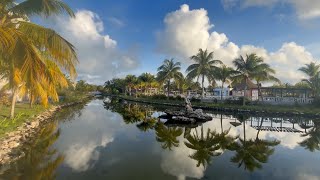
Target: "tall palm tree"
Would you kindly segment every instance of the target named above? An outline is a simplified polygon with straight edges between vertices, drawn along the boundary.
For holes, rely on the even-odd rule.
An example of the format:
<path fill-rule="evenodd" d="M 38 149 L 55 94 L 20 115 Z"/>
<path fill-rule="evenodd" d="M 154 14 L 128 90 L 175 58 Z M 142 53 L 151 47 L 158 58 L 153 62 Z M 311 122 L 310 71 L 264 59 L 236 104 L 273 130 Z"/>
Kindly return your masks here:
<path fill-rule="evenodd" d="M 155 127 L 156 135 L 156 140 L 161 143 L 162 143 L 161 146 L 163 149 L 167 149 L 172 150 L 173 147 L 178 147 L 179 145 L 179 140 L 177 139 L 183 132 L 182 128 L 174 127 L 166 127 L 163 123 L 159 122 Z"/>
<path fill-rule="evenodd" d="M 134 88 L 138 81 L 138 78 L 134 75 L 127 75 L 125 78 L 126 85 L 128 88 L 129 94 L 131 97 L 132 93 L 132 88 Z"/>
<path fill-rule="evenodd" d="M 157 79 L 160 83 L 167 82 L 167 95 L 169 98 L 170 88 L 170 81 L 173 80 L 176 82 L 181 81 L 183 78 L 183 76 L 181 72 L 180 73 L 181 67 L 181 63 L 179 62 L 174 62 L 174 60 L 173 58 L 169 60 L 167 59 L 164 60 L 162 65 L 158 68 Z"/>
<path fill-rule="evenodd" d="M 247 83 L 250 79 L 254 79 L 260 72 L 261 67 L 259 66 L 265 66 L 265 64 L 263 62 L 263 58 L 261 57 L 259 57 L 255 54 L 249 54 L 251 55 L 246 55 L 246 59 L 242 56 L 241 56 L 233 61 L 234 66 L 236 67 L 237 73 L 233 78 L 236 82 L 244 82 L 245 84 L 243 101 L 243 105 L 245 105 L 245 101 L 247 90 Z"/>
<path fill-rule="evenodd" d="M 187 142 L 186 140 L 185 145 L 189 148 L 190 148 L 196 151 L 189 157 L 197 161 L 197 167 L 198 167 L 203 164 L 203 167 L 206 167 L 208 163 L 209 165 L 210 163 L 212 155 L 213 156 L 218 156 L 222 153 L 216 152 L 220 148 L 219 143 L 215 138 L 216 133 L 215 132 L 208 129 L 206 136 L 204 136 L 203 131 L 203 126 L 201 126 L 201 136 L 198 135 L 197 129 L 195 129 L 196 134 L 195 132 L 193 135 L 186 136 Z"/>
<path fill-rule="evenodd" d="M 72 11 L 66 4 L 59 0 L 26 0 L 18 4 L 13 0 L 7 0 L 0 3 L 0 59 L 2 68 L 7 69 L 0 72 L 0 76 L 4 76 L 8 82 L 8 86 L 12 92 L 12 103 L 10 115 L 12 119 L 14 115 L 14 109 L 17 95 L 21 89 L 28 89 L 31 95 L 35 95 L 40 96 L 42 102 L 45 106 L 49 95 L 53 100 L 57 100 L 57 93 L 53 90 L 57 84 L 61 82 L 61 75 L 57 75 L 48 69 L 55 67 L 70 73 L 73 78 L 76 74 L 75 66 L 77 63 L 77 57 L 73 46 L 53 30 L 40 26 L 29 21 L 29 16 L 38 15 L 44 17 L 65 12 L 69 15 L 73 17 L 74 15 Z"/>
<path fill-rule="evenodd" d="M 223 63 L 219 60 L 214 60 L 213 57 L 213 52 L 208 52 L 207 50 L 203 51 L 202 49 L 199 49 L 199 52 L 195 55 L 190 58 L 195 62 L 195 64 L 191 64 L 186 70 L 187 74 L 187 77 L 191 79 L 197 78 L 197 82 L 201 76 L 202 80 L 201 83 L 202 91 L 202 99 L 204 96 L 204 82 L 205 78 L 208 78 L 212 72 L 213 71 L 217 69 L 216 65 Z"/>
<path fill-rule="evenodd" d="M 263 64 L 259 64 L 257 68 L 258 68 L 257 71 L 258 72 L 254 77 L 255 81 L 256 80 L 258 88 L 258 101 L 259 101 L 261 97 L 262 102 L 263 100 L 263 99 L 261 91 L 261 83 L 264 82 L 275 82 L 279 84 L 282 82 L 277 78 L 274 76 L 275 72 L 275 70 L 271 68 L 268 64 L 262 63 Z"/>
<path fill-rule="evenodd" d="M 223 97 L 223 92 L 224 84 L 226 83 L 230 83 L 232 77 L 237 73 L 233 68 L 229 67 L 225 66 L 227 65 L 222 65 L 222 66 L 217 69 L 217 70 L 212 72 L 212 74 L 213 78 L 222 82 L 221 89 L 221 101 Z"/>
<path fill-rule="evenodd" d="M 153 76 L 151 73 L 142 73 L 138 78 L 140 81 L 140 86 L 143 87 L 144 87 L 144 93 L 145 95 L 149 92 L 147 91 L 150 90 L 152 82 L 156 81 L 155 80 L 154 74 Z"/>
<path fill-rule="evenodd" d="M 298 69 L 300 71 L 304 73 L 310 77 L 307 79 L 302 79 L 302 81 L 307 83 L 312 90 L 314 94 L 318 97 L 320 92 L 320 65 L 313 62 L 309 63 L 311 64 L 305 64 L 305 67 L 302 67 Z"/>

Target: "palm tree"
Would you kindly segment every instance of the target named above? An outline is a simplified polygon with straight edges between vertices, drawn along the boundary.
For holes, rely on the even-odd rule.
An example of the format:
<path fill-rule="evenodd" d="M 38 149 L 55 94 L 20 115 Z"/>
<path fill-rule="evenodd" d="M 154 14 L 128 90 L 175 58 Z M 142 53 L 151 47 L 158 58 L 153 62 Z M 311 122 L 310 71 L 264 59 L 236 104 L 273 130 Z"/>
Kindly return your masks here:
<path fill-rule="evenodd" d="M 161 84 L 166 81 L 167 81 L 167 95 L 169 98 L 170 88 L 170 82 L 172 79 L 176 82 L 181 81 L 183 78 L 183 76 L 181 72 L 180 73 L 181 67 L 181 63 L 179 62 L 174 62 L 174 60 L 173 58 L 169 60 L 167 59 L 164 60 L 162 65 L 158 68 L 157 79 Z"/>
<path fill-rule="evenodd" d="M 259 95 L 258 101 L 259 101 L 261 97 L 262 102 L 263 100 L 263 99 L 261 91 L 261 83 L 264 82 L 275 82 L 279 84 L 282 82 L 277 78 L 274 76 L 275 72 L 275 70 L 271 68 L 268 64 L 262 63 L 263 64 L 259 64 L 257 68 L 258 68 L 257 72 L 258 72 L 254 77 L 255 81 L 256 80 L 258 88 L 258 97 Z"/>
<path fill-rule="evenodd" d="M 49 69 L 58 68 L 70 73 L 73 78 L 76 74 L 75 65 L 78 61 L 74 47 L 66 40 L 54 31 L 30 22 L 28 17 L 34 15 L 38 15 L 46 17 L 64 12 L 73 17 L 74 15 L 72 11 L 66 4 L 59 0 L 26 0 L 20 3 L 16 3 L 12 0 L 6 0 L 0 4 L 0 17 L 1 21 L 0 30 L 0 50 L 5 53 L 0 54 L 1 68 L 6 70 L 0 72 L 0 76 L 4 76 L 8 82 L 8 86 L 12 92 L 12 103 L 10 117 L 13 118 L 17 94 L 23 89 L 29 91 L 32 96 L 40 96 L 42 104 L 46 105 L 49 96 L 54 100 L 58 99 L 55 89 L 57 84 L 64 85 L 64 83 L 60 84 L 62 76 L 51 72 Z"/>
<path fill-rule="evenodd" d="M 174 127 L 166 127 L 163 123 L 159 122 L 155 127 L 156 135 L 156 140 L 161 143 L 162 143 L 161 147 L 164 149 L 167 149 L 172 150 L 173 147 L 178 147 L 179 145 L 179 140 L 177 140 L 177 136 L 178 138 L 183 132 L 182 128 Z"/>
<path fill-rule="evenodd" d="M 320 92 L 320 65 L 313 62 L 309 63 L 311 64 L 305 64 L 305 67 L 302 67 L 298 69 L 300 71 L 304 73 L 310 77 L 307 79 L 302 79 L 302 81 L 307 83 L 312 90 L 314 94 L 318 97 Z"/>
<path fill-rule="evenodd" d="M 127 75 L 125 78 L 126 85 L 128 88 L 129 94 L 131 97 L 132 93 L 132 88 L 134 88 L 138 81 L 138 78 L 134 75 Z"/>
<path fill-rule="evenodd" d="M 242 80 L 245 84 L 243 101 L 243 105 L 245 105 L 245 101 L 247 90 L 247 84 L 248 80 L 253 79 L 260 73 L 261 66 L 265 66 L 264 62 L 263 64 L 263 59 L 255 54 L 249 54 L 251 55 L 246 55 L 246 59 L 243 58 L 243 56 L 241 56 L 233 61 L 234 66 L 235 65 L 237 71 L 237 75 L 236 75 L 232 78 L 237 82 L 241 82 Z"/>
<path fill-rule="evenodd" d="M 138 78 L 140 81 L 140 86 L 143 87 L 144 87 L 144 93 L 145 95 L 149 92 L 146 91 L 149 90 L 151 87 L 152 82 L 156 81 L 155 80 L 154 74 L 153 76 L 151 73 L 142 73 Z"/>
<path fill-rule="evenodd" d="M 227 65 L 223 65 L 215 71 L 212 72 L 213 79 L 214 79 L 218 80 L 222 82 L 221 91 L 221 101 L 223 97 L 223 92 L 224 84 L 226 83 L 230 83 L 232 77 L 237 73 L 233 68 L 229 67 L 225 66 Z"/>
<path fill-rule="evenodd" d="M 203 126 L 201 126 L 201 136 L 199 137 L 198 133 L 196 128 L 195 131 L 196 133 L 192 135 L 186 136 L 187 142 L 185 142 L 185 145 L 189 148 L 190 148 L 196 151 L 191 155 L 189 157 L 195 160 L 197 160 L 197 167 L 201 166 L 202 164 L 204 168 L 208 164 L 210 164 L 211 158 L 213 156 L 218 156 L 222 153 L 215 152 L 220 148 L 219 143 L 215 138 L 216 133 L 215 132 L 208 129 L 206 136 L 204 136 L 203 131 Z"/>
<path fill-rule="evenodd" d="M 197 82 L 198 81 L 200 76 L 202 79 L 201 83 L 202 91 L 202 99 L 204 96 L 204 81 L 206 77 L 208 78 L 212 72 L 213 71 L 217 69 L 216 64 L 220 64 L 223 63 L 219 60 L 214 60 L 213 57 L 213 52 L 208 52 L 207 50 L 203 51 L 202 49 L 199 49 L 199 52 L 195 55 L 190 58 L 195 62 L 195 64 L 191 64 L 186 70 L 187 74 L 187 78 L 192 79 L 197 78 Z"/>

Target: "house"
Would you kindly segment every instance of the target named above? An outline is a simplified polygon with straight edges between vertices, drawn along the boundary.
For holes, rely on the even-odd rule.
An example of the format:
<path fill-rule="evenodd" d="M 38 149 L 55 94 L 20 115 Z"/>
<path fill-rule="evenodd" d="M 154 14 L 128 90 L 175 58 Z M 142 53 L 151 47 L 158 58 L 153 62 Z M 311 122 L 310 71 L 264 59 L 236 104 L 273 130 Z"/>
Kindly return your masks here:
<path fill-rule="evenodd" d="M 252 80 L 248 80 L 246 81 L 244 80 L 240 82 L 242 83 L 234 84 L 232 92 L 232 96 L 235 97 L 243 97 L 246 89 L 246 97 L 253 101 L 258 100 L 258 86 L 251 81 Z"/>

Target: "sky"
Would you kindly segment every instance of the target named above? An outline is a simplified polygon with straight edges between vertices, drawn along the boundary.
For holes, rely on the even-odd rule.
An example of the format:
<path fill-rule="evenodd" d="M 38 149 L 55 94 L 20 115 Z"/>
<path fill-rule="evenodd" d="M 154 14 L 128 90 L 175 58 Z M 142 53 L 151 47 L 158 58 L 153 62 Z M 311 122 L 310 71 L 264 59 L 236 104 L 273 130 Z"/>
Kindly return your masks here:
<path fill-rule="evenodd" d="M 54 29 L 64 37 L 75 45 L 80 63 L 77 67 L 78 73 L 78 79 L 82 79 L 95 84 L 102 84 L 107 80 L 117 77 L 123 77 L 128 74 L 138 75 L 144 72 L 156 73 L 156 70 L 166 58 L 172 58 L 182 63 L 182 72 L 185 73 L 185 68 L 192 63 L 189 57 L 197 53 L 199 48 L 207 49 L 214 52 L 214 58 L 221 60 L 225 64 L 232 66 L 232 60 L 242 55 L 250 53 L 255 53 L 260 56 L 276 70 L 276 75 L 282 82 L 294 84 L 306 76 L 296 70 L 307 63 L 320 61 L 320 0 L 185 0 L 161 0 L 156 1 L 144 0 L 106 0 L 102 1 L 82 0 L 64 0 L 75 12 L 75 19 L 63 15 L 44 20 L 36 20 L 41 24 Z"/>

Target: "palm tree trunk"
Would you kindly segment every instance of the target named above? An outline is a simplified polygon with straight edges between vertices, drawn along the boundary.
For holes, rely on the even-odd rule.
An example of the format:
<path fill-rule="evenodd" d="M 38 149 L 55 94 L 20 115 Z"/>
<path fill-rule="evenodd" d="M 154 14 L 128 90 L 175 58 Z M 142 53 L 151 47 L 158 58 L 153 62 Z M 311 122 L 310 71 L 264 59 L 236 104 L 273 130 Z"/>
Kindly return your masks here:
<path fill-rule="evenodd" d="M 258 89 L 258 101 L 260 101 L 260 97 L 262 102 L 263 102 L 263 98 L 261 90 L 261 85 L 259 81 L 257 81 Z"/>
<path fill-rule="evenodd" d="M 170 89 L 170 79 L 168 80 L 167 91 L 167 96 L 169 99 Z"/>
<path fill-rule="evenodd" d="M 243 106 L 245 106 L 245 101 L 247 88 L 247 78 L 245 78 L 245 84 L 244 91 L 243 102 Z"/>
<path fill-rule="evenodd" d="M 12 97 L 11 108 L 10 115 L 10 119 L 13 119 L 14 118 L 14 114 L 16 101 L 16 90 L 14 87 L 12 90 Z"/>
<path fill-rule="evenodd" d="M 202 98 L 204 98 L 204 75 L 202 75 Z"/>
<path fill-rule="evenodd" d="M 33 106 L 33 97 L 31 92 L 30 95 L 29 100 L 30 98 L 29 103 L 30 108 L 34 107 Z"/>
<path fill-rule="evenodd" d="M 222 82 L 221 95 L 221 101 L 223 97 L 223 92 L 224 82 Z"/>
<path fill-rule="evenodd" d="M 132 94 L 132 89 L 130 85 L 129 87 L 129 96 L 133 95 Z"/>

